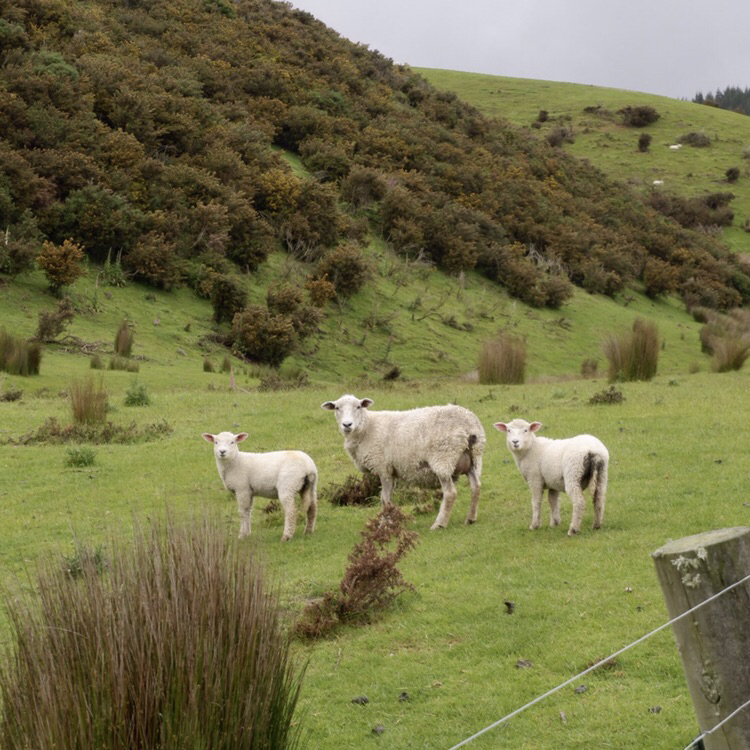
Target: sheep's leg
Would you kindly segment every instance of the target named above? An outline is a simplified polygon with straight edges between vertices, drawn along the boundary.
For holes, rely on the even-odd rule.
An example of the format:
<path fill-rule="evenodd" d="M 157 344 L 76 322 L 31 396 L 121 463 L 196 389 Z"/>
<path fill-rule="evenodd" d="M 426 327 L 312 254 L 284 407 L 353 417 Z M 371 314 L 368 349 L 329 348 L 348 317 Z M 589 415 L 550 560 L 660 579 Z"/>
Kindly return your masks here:
<path fill-rule="evenodd" d="M 297 510 L 295 504 L 295 497 L 294 493 L 279 493 L 279 499 L 284 512 L 284 530 L 281 539 L 282 542 L 290 540 L 295 533 L 297 517 Z"/>
<path fill-rule="evenodd" d="M 431 530 L 447 527 L 450 517 L 452 509 L 456 499 L 456 488 L 451 476 L 445 477 L 437 477 L 439 478 L 443 494 L 443 497 L 437 518 L 431 527 Z"/>
<path fill-rule="evenodd" d="M 306 534 L 314 532 L 317 513 L 317 496 L 315 487 L 313 486 L 304 491 L 303 498 L 303 508 L 306 507 L 307 519 L 305 530 Z"/>
<path fill-rule="evenodd" d="M 559 492 L 555 490 L 549 489 L 548 494 L 548 500 L 550 507 L 550 527 L 557 527 L 560 523 Z"/>
<path fill-rule="evenodd" d="M 529 529 L 534 530 L 539 528 L 541 524 L 541 508 L 543 499 L 544 489 L 543 485 L 533 485 L 530 487 L 532 494 L 532 520 Z"/>
<path fill-rule="evenodd" d="M 243 492 L 237 491 L 236 495 L 239 515 L 241 519 L 239 537 L 241 539 L 251 534 L 251 515 L 254 498 L 253 494 L 248 491 Z"/>
<path fill-rule="evenodd" d="M 383 507 L 390 504 L 394 485 L 393 477 L 389 474 L 383 475 L 382 473 L 379 477 L 381 482 L 381 507 Z"/>
<path fill-rule="evenodd" d="M 467 473 L 467 477 L 470 485 L 471 495 L 471 501 L 470 508 L 465 520 L 465 524 L 472 524 L 476 522 L 477 518 L 481 484 L 479 475 L 475 467 L 471 467 Z"/>
<path fill-rule="evenodd" d="M 585 499 L 581 488 L 576 480 L 570 483 L 566 483 L 566 491 L 570 496 L 572 503 L 572 514 L 571 523 L 567 535 L 572 536 L 580 533 L 581 524 L 585 508 Z"/>
<path fill-rule="evenodd" d="M 600 529 L 603 519 L 605 506 L 608 475 L 608 470 L 605 464 L 599 471 L 596 477 L 596 485 L 593 491 L 594 517 L 593 529 Z"/>

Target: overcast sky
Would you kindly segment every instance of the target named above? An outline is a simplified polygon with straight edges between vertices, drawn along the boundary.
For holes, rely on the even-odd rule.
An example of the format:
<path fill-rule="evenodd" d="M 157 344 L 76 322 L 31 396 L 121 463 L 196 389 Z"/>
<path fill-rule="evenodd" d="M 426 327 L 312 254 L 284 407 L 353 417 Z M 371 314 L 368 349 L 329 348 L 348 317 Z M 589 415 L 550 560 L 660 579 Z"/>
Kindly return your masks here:
<path fill-rule="evenodd" d="M 689 99 L 699 91 L 706 93 L 731 86 L 750 87 L 750 2 L 743 0 L 292 0 L 292 6 L 304 9 L 353 42 L 363 43 L 398 62 L 415 66 L 605 86 Z"/>

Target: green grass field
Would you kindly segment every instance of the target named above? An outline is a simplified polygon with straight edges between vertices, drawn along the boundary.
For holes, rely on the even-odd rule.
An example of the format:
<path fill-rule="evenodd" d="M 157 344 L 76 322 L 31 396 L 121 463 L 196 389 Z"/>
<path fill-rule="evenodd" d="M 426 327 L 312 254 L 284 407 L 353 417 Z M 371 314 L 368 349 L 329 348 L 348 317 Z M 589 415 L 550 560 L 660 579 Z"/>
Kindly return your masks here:
<path fill-rule="evenodd" d="M 339 630 L 333 638 L 297 649 L 309 662 L 300 708 L 309 747 L 447 748 L 666 621 L 666 613 L 649 554 L 668 539 L 750 521 L 744 490 L 750 473 L 746 372 L 712 375 L 698 342 L 698 326 L 673 302 L 655 304 L 636 294 L 631 302 L 604 300 L 579 292 L 572 305 L 550 313 L 523 308 L 471 276 L 462 283 L 435 273 L 399 284 L 386 275 L 342 310 L 332 309 L 320 335 L 286 367 L 309 367 L 312 383 L 307 389 L 259 393 L 257 374 L 236 362 L 236 390 L 230 390 L 228 374 L 202 372 L 204 355 L 219 363 L 225 351 L 199 341 L 210 329 L 210 306 L 182 290 L 166 294 L 135 285 L 95 292 L 91 274 L 73 289 L 80 311 L 67 333 L 111 350 L 111 340 L 124 315 L 134 322 L 139 373 L 102 372 L 115 423 L 146 425 L 164 420 L 172 430 L 160 439 L 124 445 L 97 445 L 92 467 L 66 468 L 66 446 L 3 444 L 0 543 L 3 582 L 10 584 L 45 554 L 71 555 L 76 538 L 92 548 L 127 534 L 134 520 L 171 510 L 179 517 L 216 512 L 235 531 L 239 524 L 233 501 L 222 489 L 203 431 L 248 430 L 248 451 L 295 447 L 309 452 L 318 463 L 322 488 L 355 473 L 331 417 L 319 404 L 348 391 L 375 399 L 375 409 L 457 402 L 477 412 L 488 433 L 479 522 L 464 527 L 469 488 L 462 482 L 450 527 L 442 533 L 428 531 L 435 514 L 415 515 L 409 526 L 420 534 L 419 546 L 403 561 L 403 574 L 416 588 L 373 625 Z M 670 747 L 685 744 L 698 733 L 676 648 L 666 631 L 620 658 L 614 668 L 585 677 L 586 692 L 564 691 L 471 744 L 478 748 Z M 563 499 L 563 527 L 529 532 L 529 493 L 492 423 L 518 416 L 544 421 L 548 436 L 559 437 L 586 431 L 599 435 L 612 452 L 610 489 L 603 531 L 592 533 L 590 508 L 579 539 L 565 536 L 571 506 Z M 264 514 L 259 500 L 247 552 L 258 546 L 291 619 L 308 600 L 337 585 L 361 527 L 377 510 L 321 506 L 316 534 L 281 545 L 282 514 Z M 601 334 L 630 324 L 637 314 L 658 320 L 665 342 L 657 378 L 652 383 L 622 384 L 623 404 L 591 406 L 588 399 L 608 386 L 605 380 L 577 378 L 582 358 L 599 355 Z M 31 433 L 52 416 L 70 423 L 69 384 L 90 374 L 88 355 L 48 346 L 38 378 L 5 377 L 2 387 L 23 389 L 20 401 L 0 403 L 0 436 L 4 442 Z M 522 386 L 479 386 L 462 377 L 475 367 L 480 338 L 509 324 L 528 336 L 530 383 Z M 38 274 L 0 289 L 5 326 L 24 335 L 33 334 L 38 310 L 53 305 Z M 408 306 L 420 294 L 424 310 L 448 296 L 438 312 L 474 322 L 474 332 L 459 331 L 433 315 L 413 321 Z M 390 361 L 401 365 L 405 377 L 390 384 L 382 382 L 380 361 L 391 337 Z M 147 386 L 151 406 L 126 407 L 124 393 L 135 382 Z M 397 262 L 377 247 L 373 255 L 383 268 Z M 283 267 L 284 259 L 275 257 L 265 273 Z M 385 330 L 362 319 L 386 318 Z M 361 694 L 369 697 L 366 706 L 350 702 Z M 515 612 L 508 616 L 504 600 L 515 602 Z M 531 668 L 516 668 L 520 659 L 532 661 Z"/>

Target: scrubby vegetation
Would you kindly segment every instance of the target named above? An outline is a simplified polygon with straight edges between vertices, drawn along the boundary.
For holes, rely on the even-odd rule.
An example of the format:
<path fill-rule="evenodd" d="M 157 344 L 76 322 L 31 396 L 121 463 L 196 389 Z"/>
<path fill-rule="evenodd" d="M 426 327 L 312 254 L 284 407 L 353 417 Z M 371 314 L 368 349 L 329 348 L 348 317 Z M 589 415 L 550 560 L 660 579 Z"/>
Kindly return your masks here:
<path fill-rule="evenodd" d="M 655 323 L 639 318 L 634 321 L 632 331 L 621 334 L 609 334 L 605 339 L 602 346 L 609 365 L 609 380 L 614 381 L 628 381 L 651 380 L 657 372 L 660 343 L 658 328 Z"/>
<path fill-rule="evenodd" d="M 711 235 L 684 230 L 656 213 L 589 165 L 570 158 L 562 149 L 479 113 L 450 93 L 438 91 L 409 69 L 341 38 L 303 11 L 269 0 L 243 0 L 232 5 L 191 0 L 154 0 L 148 8 L 99 0 L 76 3 L 0 3 L 3 38 L 0 96 L 9 103 L 0 119 L 0 226 L 8 229 L 0 246 L 0 270 L 12 276 L 31 269 L 34 257 L 76 247 L 109 270 L 114 283 L 124 283 L 124 273 L 164 290 L 185 283 L 214 300 L 216 322 L 231 323 L 244 301 L 228 280 L 233 272 L 254 272 L 277 247 L 306 263 L 319 263 L 319 279 L 333 283 L 338 298 L 353 293 L 368 277 L 355 260 L 356 246 L 369 231 L 382 235 L 401 256 L 428 261 L 453 274 L 476 268 L 531 305 L 557 307 L 569 296 L 567 280 L 597 293 L 613 294 L 643 274 L 645 259 L 655 257 L 678 269 L 677 294 L 691 293 L 690 280 L 711 285 L 717 292 L 702 302 L 724 308 L 750 301 L 750 279 L 734 257 Z M 70 273 L 49 279 L 55 292 L 73 279 L 80 262 L 70 254 L 56 264 Z M 640 126 L 659 116 L 646 105 L 622 110 L 629 124 Z M 341 283 L 329 264 L 346 247 L 349 282 Z M 307 174 L 292 170 L 278 148 L 300 161 Z M 569 126 L 556 124 L 563 142 L 572 136 Z M 220 291 L 210 279 L 226 282 Z"/>

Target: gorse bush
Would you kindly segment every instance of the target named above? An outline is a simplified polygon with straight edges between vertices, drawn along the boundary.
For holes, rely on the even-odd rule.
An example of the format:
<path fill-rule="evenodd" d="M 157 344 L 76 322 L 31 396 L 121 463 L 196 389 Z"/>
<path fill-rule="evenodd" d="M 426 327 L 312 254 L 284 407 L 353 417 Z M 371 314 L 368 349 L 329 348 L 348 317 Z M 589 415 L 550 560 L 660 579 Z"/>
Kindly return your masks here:
<path fill-rule="evenodd" d="M 661 116 L 654 107 L 647 105 L 640 105 L 638 106 L 627 106 L 617 111 L 622 116 L 622 123 L 629 127 L 644 127 L 657 121 Z"/>
<path fill-rule="evenodd" d="M 39 344 L 30 342 L 7 332 L 4 328 L 0 328 L 0 369 L 14 375 L 26 376 L 39 374 L 42 355 L 42 350 Z"/>
<path fill-rule="evenodd" d="M 610 381 L 639 381 L 652 379 L 657 372 L 658 358 L 660 343 L 658 327 L 653 323 L 639 318 L 635 320 L 631 331 L 621 335 L 610 335 L 606 337 L 602 345 L 605 356 L 609 364 L 608 374 Z"/>
<path fill-rule="evenodd" d="M 104 423 L 108 406 L 108 394 L 104 386 L 101 374 L 96 382 L 91 375 L 80 381 L 75 381 L 70 385 L 69 393 L 74 423 L 78 425 L 99 425 Z"/>
<path fill-rule="evenodd" d="M 71 239 L 66 239 L 60 246 L 48 241 L 44 242 L 42 249 L 37 258 L 37 263 L 44 272 L 49 284 L 50 290 L 54 293 L 58 293 L 61 288 L 71 284 L 86 273 L 82 263 L 85 257 L 83 248 Z"/>
<path fill-rule="evenodd" d="M 285 315 L 274 315 L 266 308 L 259 305 L 250 305 L 243 311 L 235 315 L 232 325 L 231 336 L 233 349 L 240 354 L 256 362 L 278 367 L 294 349 L 298 341 L 298 336 L 291 319 Z"/>
<path fill-rule="evenodd" d="M 349 564 L 337 591 L 327 592 L 321 600 L 308 605 L 296 625 L 297 634 L 306 638 L 321 638 L 340 625 L 351 622 L 368 622 L 378 613 L 390 605 L 398 595 L 414 588 L 403 577 L 397 565 L 406 553 L 417 545 L 417 532 L 408 531 L 405 527 L 407 517 L 395 504 L 389 504 L 381 509 L 378 515 L 367 522 L 361 534 L 361 540 L 349 554 Z"/>
<path fill-rule="evenodd" d="M 504 333 L 496 339 L 484 342 L 480 351 L 478 368 L 479 382 L 483 384 L 522 384 L 525 380 L 526 354 L 526 345 L 524 340 L 509 333 Z"/>
<path fill-rule="evenodd" d="M 304 670 L 290 657 L 290 642 L 283 630 L 277 597 L 267 587 L 262 569 L 253 558 L 238 553 L 238 547 L 221 524 L 206 519 L 179 526 L 170 520 L 136 528 L 132 545 L 113 543 L 109 553 L 77 553 L 73 567 L 67 559 L 62 574 L 58 560 L 50 560 L 40 567 L 37 598 L 5 596 L 10 631 L 0 672 L 3 713 L 0 722 L 0 743 L 5 750 L 72 748 L 107 750 L 210 748 L 214 750 L 291 750 L 298 746 L 300 727 L 293 720 Z"/>
<path fill-rule="evenodd" d="M 354 295 L 363 287 L 371 274 L 371 266 L 368 259 L 360 249 L 353 243 L 347 243 L 326 252 L 317 265 L 317 274 L 320 279 L 326 279 L 332 283 L 337 297 L 344 298 Z"/>

